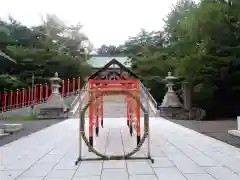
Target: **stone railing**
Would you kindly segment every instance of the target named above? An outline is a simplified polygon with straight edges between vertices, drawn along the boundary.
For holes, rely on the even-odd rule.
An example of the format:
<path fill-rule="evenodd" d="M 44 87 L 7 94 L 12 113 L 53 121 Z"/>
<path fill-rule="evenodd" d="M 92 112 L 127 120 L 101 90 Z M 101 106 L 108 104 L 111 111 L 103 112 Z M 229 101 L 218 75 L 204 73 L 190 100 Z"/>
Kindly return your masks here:
<path fill-rule="evenodd" d="M 82 89 L 81 90 L 81 91 L 75 98 L 72 103 L 71 102 L 70 108 L 72 108 L 76 105 L 79 98 L 80 95 L 81 97 L 82 93 L 81 92 L 85 92 L 86 92 L 86 91 L 88 88 L 88 83 L 86 83 Z"/>
<path fill-rule="evenodd" d="M 69 116 L 73 116 L 77 111 L 83 100 L 87 96 L 88 84 L 87 82 L 75 98 L 71 105 L 71 109 L 69 113 Z"/>
<path fill-rule="evenodd" d="M 140 82 L 140 86 L 141 92 L 145 97 L 145 98 L 150 100 L 150 102 L 153 106 L 156 112 L 158 108 L 158 105 L 156 101 L 151 94 L 144 85 Z"/>

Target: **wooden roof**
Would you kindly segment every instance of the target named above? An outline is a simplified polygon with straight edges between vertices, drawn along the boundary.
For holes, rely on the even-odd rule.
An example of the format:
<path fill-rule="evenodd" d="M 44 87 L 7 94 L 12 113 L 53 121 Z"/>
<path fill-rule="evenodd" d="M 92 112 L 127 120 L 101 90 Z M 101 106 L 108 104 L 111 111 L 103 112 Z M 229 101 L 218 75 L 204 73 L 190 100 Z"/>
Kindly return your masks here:
<path fill-rule="evenodd" d="M 112 60 L 107 63 L 107 64 L 97 71 L 91 75 L 88 79 L 93 79 L 97 77 L 97 75 L 98 77 L 100 73 L 106 71 L 110 66 L 115 65 L 116 65 L 122 70 L 129 73 L 129 75 L 130 75 L 135 78 L 138 79 L 139 79 L 141 78 L 134 73 L 128 68 L 121 63 L 115 59 L 112 59 Z"/>
<path fill-rule="evenodd" d="M 131 67 L 131 63 L 129 61 L 129 57 L 125 56 L 102 56 L 98 55 L 96 56 L 91 56 L 87 61 L 87 63 L 93 67 L 93 68 L 97 68 L 99 69 L 106 65 L 108 63 L 113 59 L 115 59 L 121 63 L 122 64 L 129 68 Z M 108 67 L 111 68 L 113 67 Z"/>

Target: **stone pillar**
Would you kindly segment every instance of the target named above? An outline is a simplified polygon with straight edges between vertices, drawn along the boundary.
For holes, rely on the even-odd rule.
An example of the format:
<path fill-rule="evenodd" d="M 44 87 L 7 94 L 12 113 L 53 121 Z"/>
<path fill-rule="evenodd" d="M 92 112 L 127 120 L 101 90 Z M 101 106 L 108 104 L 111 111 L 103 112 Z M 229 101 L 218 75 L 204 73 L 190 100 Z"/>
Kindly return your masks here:
<path fill-rule="evenodd" d="M 183 94 L 184 108 L 190 110 L 192 107 L 192 87 L 190 83 L 185 81 L 185 82 L 182 83 Z"/>

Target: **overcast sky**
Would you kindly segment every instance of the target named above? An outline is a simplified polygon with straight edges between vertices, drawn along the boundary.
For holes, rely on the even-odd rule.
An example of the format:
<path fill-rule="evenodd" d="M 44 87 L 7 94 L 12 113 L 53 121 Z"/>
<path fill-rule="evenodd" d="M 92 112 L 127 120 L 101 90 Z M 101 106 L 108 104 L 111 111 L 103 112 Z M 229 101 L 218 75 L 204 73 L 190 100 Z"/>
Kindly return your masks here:
<path fill-rule="evenodd" d="M 163 26 L 163 19 L 170 10 L 171 6 L 177 2 L 177 0 L 0 0 L 0 18 L 7 18 L 9 14 L 24 24 L 30 26 L 39 24 L 41 21 L 40 15 L 43 15 L 47 13 L 56 15 L 65 22 L 69 24 L 80 22 L 84 25 L 84 31 L 94 45 L 95 48 L 99 47 L 103 44 L 113 44 L 117 45 L 121 44 L 130 36 L 132 36 L 139 32 L 141 27 L 147 30 L 160 30 Z"/>

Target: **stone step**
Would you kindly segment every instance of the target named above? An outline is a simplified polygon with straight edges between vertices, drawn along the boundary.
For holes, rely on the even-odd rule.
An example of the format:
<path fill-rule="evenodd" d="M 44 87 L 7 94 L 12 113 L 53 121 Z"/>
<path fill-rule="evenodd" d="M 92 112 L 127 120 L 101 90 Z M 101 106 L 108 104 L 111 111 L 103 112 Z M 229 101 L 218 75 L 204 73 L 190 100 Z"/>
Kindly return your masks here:
<path fill-rule="evenodd" d="M 103 98 L 104 104 L 104 117 L 108 118 L 121 117 L 126 117 L 127 113 L 126 108 L 126 102 L 125 97 L 121 96 L 106 96 Z M 82 107 L 86 104 L 88 100 L 88 96 L 86 96 L 83 101 L 82 103 Z M 155 116 L 154 112 L 150 109 L 150 115 L 151 117 Z M 142 101 L 144 105 L 145 108 L 146 106 L 146 100 L 145 102 L 143 98 Z M 143 116 L 144 115 L 142 111 L 141 110 L 140 115 Z M 88 109 L 86 112 L 86 118 L 88 115 Z M 76 116 L 79 116 L 79 113 L 76 113 Z"/>

